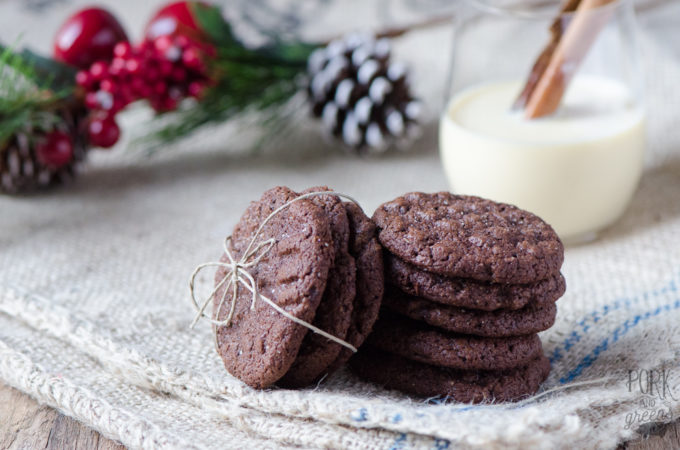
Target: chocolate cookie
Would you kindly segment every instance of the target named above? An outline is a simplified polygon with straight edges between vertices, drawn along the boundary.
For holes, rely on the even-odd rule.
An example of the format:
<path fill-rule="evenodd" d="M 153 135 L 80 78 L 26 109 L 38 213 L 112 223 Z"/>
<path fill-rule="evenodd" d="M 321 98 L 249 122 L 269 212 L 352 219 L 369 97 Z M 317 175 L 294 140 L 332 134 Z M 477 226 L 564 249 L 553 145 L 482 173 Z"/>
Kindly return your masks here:
<path fill-rule="evenodd" d="M 340 339 L 345 339 L 350 325 L 356 290 L 356 269 L 354 257 L 349 253 L 350 226 L 345 206 L 338 196 L 324 195 L 309 198 L 313 203 L 323 208 L 329 218 L 334 248 L 335 258 L 330 270 L 325 291 L 313 323 L 317 327 Z M 319 334 L 308 332 L 304 339 L 299 352 L 289 371 L 276 384 L 285 387 L 302 387 L 310 384 L 323 375 L 339 354 L 342 346 Z M 312 192 L 330 191 L 330 188 L 324 186 L 311 188 L 301 192 L 300 195 Z"/>
<path fill-rule="evenodd" d="M 537 335 L 519 336 L 500 338 L 492 338 L 460 335 L 433 328 L 419 322 L 383 311 L 366 343 L 380 350 L 399 355 L 412 360 L 438 366 L 467 370 L 479 369 L 488 370 L 502 370 L 522 366 L 542 352 L 541 342 Z"/>
<path fill-rule="evenodd" d="M 380 384 L 389 389 L 394 389 L 425 398 L 443 397 L 447 400 L 465 403 L 496 402 L 515 401 L 534 394 L 550 373 L 550 362 L 544 355 L 539 355 L 522 367 L 504 371 L 469 371 L 441 368 L 417 362 L 370 348 L 364 347 L 351 361 L 351 367 L 357 375 L 367 380 Z"/>
<path fill-rule="evenodd" d="M 387 282 L 399 288 L 408 294 L 448 305 L 488 311 L 499 309 L 518 309 L 537 299 L 542 301 L 553 302 L 560 298 L 565 292 L 566 284 L 564 277 L 559 273 L 543 280 L 530 284 L 509 284 L 491 283 L 469 279 L 445 277 L 440 275 L 425 271 L 405 262 L 391 254 L 387 254 L 384 259 L 385 263 L 385 274 Z"/>
<path fill-rule="evenodd" d="M 393 287 L 388 287 L 382 303 L 387 309 L 408 317 L 451 332 L 478 336 L 493 337 L 499 337 L 518 336 L 534 334 L 547 329 L 554 324 L 557 308 L 554 301 L 545 301 L 535 302 L 519 310 L 498 310 L 490 312 L 447 306 L 416 297 L 410 296 Z"/>
<path fill-rule="evenodd" d="M 382 248 L 378 242 L 375 226 L 371 220 L 366 216 L 359 206 L 353 203 L 344 203 L 350 223 L 350 253 L 356 260 L 357 275 L 356 280 L 356 293 L 350 326 L 347 333 L 346 341 L 357 348 L 361 345 L 372 330 L 380 309 L 384 288 L 384 276 L 382 256 Z M 343 348 L 329 370 L 334 370 L 344 365 L 353 354 L 349 349 Z"/>
<path fill-rule="evenodd" d="M 290 314 L 304 321 L 312 322 L 326 286 L 329 271 L 334 259 L 334 249 L 328 217 L 323 209 L 305 198 L 293 204 L 281 212 L 265 225 L 256 242 L 262 242 L 273 237 L 275 243 L 257 265 L 247 269 L 256 281 L 260 294 L 267 297 Z M 284 316 L 260 299 L 251 310 L 252 293 L 241 285 L 231 325 L 219 326 L 216 330 L 216 342 L 218 351 L 228 371 L 252 387 L 263 388 L 271 385 L 286 373 L 295 359 L 307 330 Z M 232 252 L 237 260 L 241 258 L 257 229 L 267 216 L 281 205 L 297 197 L 296 193 L 284 187 L 277 187 L 264 193 L 259 201 L 251 203 L 233 231 Z M 224 291 L 224 285 L 215 296 L 213 316 L 221 321 L 227 317 L 229 309 L 229 295 L 223 307 L 217 307 Z M 216 283 L 225 278 L 226 270 L 221 267 L 216 274 Z"/>
<path fill-rule="evenodd" d="M 423 269 L 443 275 L 503 283 L 521 284 L 532 283 L 557 274 L 563 261 L 563 245 L 554 230 L 537 216 L 512 206 L 470 196 L 460 196 L 445 192 L 430 194 L 410 193 L 382 205 L 376 211 L 373 218 L 379 230 L 379 240 L 389 251 L 405 261 Z"/>

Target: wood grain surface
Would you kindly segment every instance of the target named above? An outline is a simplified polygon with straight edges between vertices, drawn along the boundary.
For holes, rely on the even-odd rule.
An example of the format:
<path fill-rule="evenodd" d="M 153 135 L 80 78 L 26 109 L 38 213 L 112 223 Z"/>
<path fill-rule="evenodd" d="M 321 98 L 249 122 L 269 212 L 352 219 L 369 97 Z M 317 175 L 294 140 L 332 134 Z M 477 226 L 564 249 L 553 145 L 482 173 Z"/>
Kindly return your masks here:
<path fill-rule="evenodd" d="M 60 449 L 79 450 L 125 450 L 124 446 L 102 436 L 97 432 L 62 414 L 47 406 L 42 406 L 26 395 L 5 385 L 0 384 L 0 449 L 13 450 L 43 449 L 54 450 Z"/>
<path fill-rule="evenodd" d="M 110 450 L 125 450 L 124 446 L 102 436 L 97 432 L 47 406 L 42 406 L 26 395 L 0 383 L 0 449 L 13 450 L 37 449 Z M 680 421 L 651 430 L 649 436 L 622 444 L 618 450 L 663 450 L 680 448 Z"/>

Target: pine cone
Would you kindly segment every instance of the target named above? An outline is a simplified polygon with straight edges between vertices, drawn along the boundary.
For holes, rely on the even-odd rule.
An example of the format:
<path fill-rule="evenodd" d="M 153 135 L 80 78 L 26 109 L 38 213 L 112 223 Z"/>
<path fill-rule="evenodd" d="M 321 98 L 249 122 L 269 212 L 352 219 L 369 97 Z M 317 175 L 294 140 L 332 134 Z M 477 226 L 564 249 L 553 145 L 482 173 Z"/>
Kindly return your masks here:
<path fill-rule="evenodd" d="M 64 166 L 57 168 L 49 167 L 41 163 L 37 157 L 34 146 L 34 131 L 29 128 L 17 133 L 0 148 L 0 193 L 14 194 L 29 192 L 64 182 L 74 178 L 78 165 L 85 157 L 88 147 L 85 128 L 86 112 L 81 106 L 74 108 L 63 108 L 56 111 L 57 115 L 61 117 L 60 130 L 73 137 L 73 156 L 71 161 Z"/>
<path fill-rule="evenodd" d="M 310 56 L 308 62 L 309 85 L 308 91 L 312 104 L 312 113 L 321 119 L 332 135 L 339 138 L 350 148 L 360 152 L 383 152 L 394 144 L 404 144 L 419 133 L 418 121 L 422 108 L 420 102 L 411 95 L 407 71 L 403 64 L 390 62 L 390 42 L 387 38 L 377 39 L 369 35 L 352 34 L 333 41 L 324 48 L 315 50 Z"/>

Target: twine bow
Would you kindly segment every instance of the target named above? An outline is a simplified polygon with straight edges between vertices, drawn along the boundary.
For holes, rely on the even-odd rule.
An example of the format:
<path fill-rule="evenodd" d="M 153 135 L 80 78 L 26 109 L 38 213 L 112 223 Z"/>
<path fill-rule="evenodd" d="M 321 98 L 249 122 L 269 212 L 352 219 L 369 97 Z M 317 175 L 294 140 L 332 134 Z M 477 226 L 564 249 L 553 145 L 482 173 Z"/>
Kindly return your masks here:
<path fill-rule="evenodd" d="M 239 287 L 242 286 L 251 292 L 251 310 L 255 308 L 258 299 L 263 301 L 288 319 L 349 349 L 353 352 L 358 351 L 355 347 L 343 340 L 326 332 L 311 324 L 290 314 L 270 299 L 260 293 L 256 281 L 248 270 L 257 266 L 277 241 L 273 238 L 257 243 L 259 236 L 268 222 L 277 215 L 294 203 L 310 197 L 324 195 L 332 195 L 345 198 L 357 204 L 355 200 L 349 196 L 331 191 L 320 191 L 301 195 L 279 207 L 266 217 L 253 236 L 242 256 L 237 262 L 229 248 L 233 237 L 227 236 L 224 242 L 224 251 L 228 261 L 211 262 L 200 264 L 193 272 L 190 279 L 190 285 L 191 299 L 197 312 L 191 324 L 192 329 L 201 318 L 207 318 L 214 326 L 229 326 L 232 321 L 238 299 Z M 217 283 L 209 296 L 201 302 L 196 298 L 195 285 L 196 278 L 201 271 L 208 267 L 219 267 L 227 269 L 225 276 Z M 205 310 L 217 293 L 224 285 L 224 288 L 216 310 L 215 317 L 218 317 L 226 301 L 231 288 L 231 298 L 229 312 L 224 320 L 216 320 L 206 314 Z"/>

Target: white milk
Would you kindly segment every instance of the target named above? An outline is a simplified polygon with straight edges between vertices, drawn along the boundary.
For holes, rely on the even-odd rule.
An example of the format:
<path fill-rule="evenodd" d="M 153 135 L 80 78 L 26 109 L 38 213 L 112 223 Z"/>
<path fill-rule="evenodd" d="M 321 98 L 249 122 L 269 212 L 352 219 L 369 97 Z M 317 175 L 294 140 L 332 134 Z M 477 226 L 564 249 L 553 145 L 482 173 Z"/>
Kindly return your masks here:
<path fill-rule="evenodd" d="M 632 100 L 627 88 L 617 81 L 601 78 L 581 76 L 574 79 L 557 113 L 548 117 L 531 120 L 524 119 L 521 112 L 511 112 L 510 108 L 521 87 L 521 82 L 492 83 L 467 89 L 452 99 L 440 122 L 440 153 L 453 193 L 475 195 L 511 204 L 535 213 L 551 224 L 565 241 L 584 240 L 613 222 L 623 213 L 635 190 L 642 172 L 645 142 L 644 113 Z"/>

